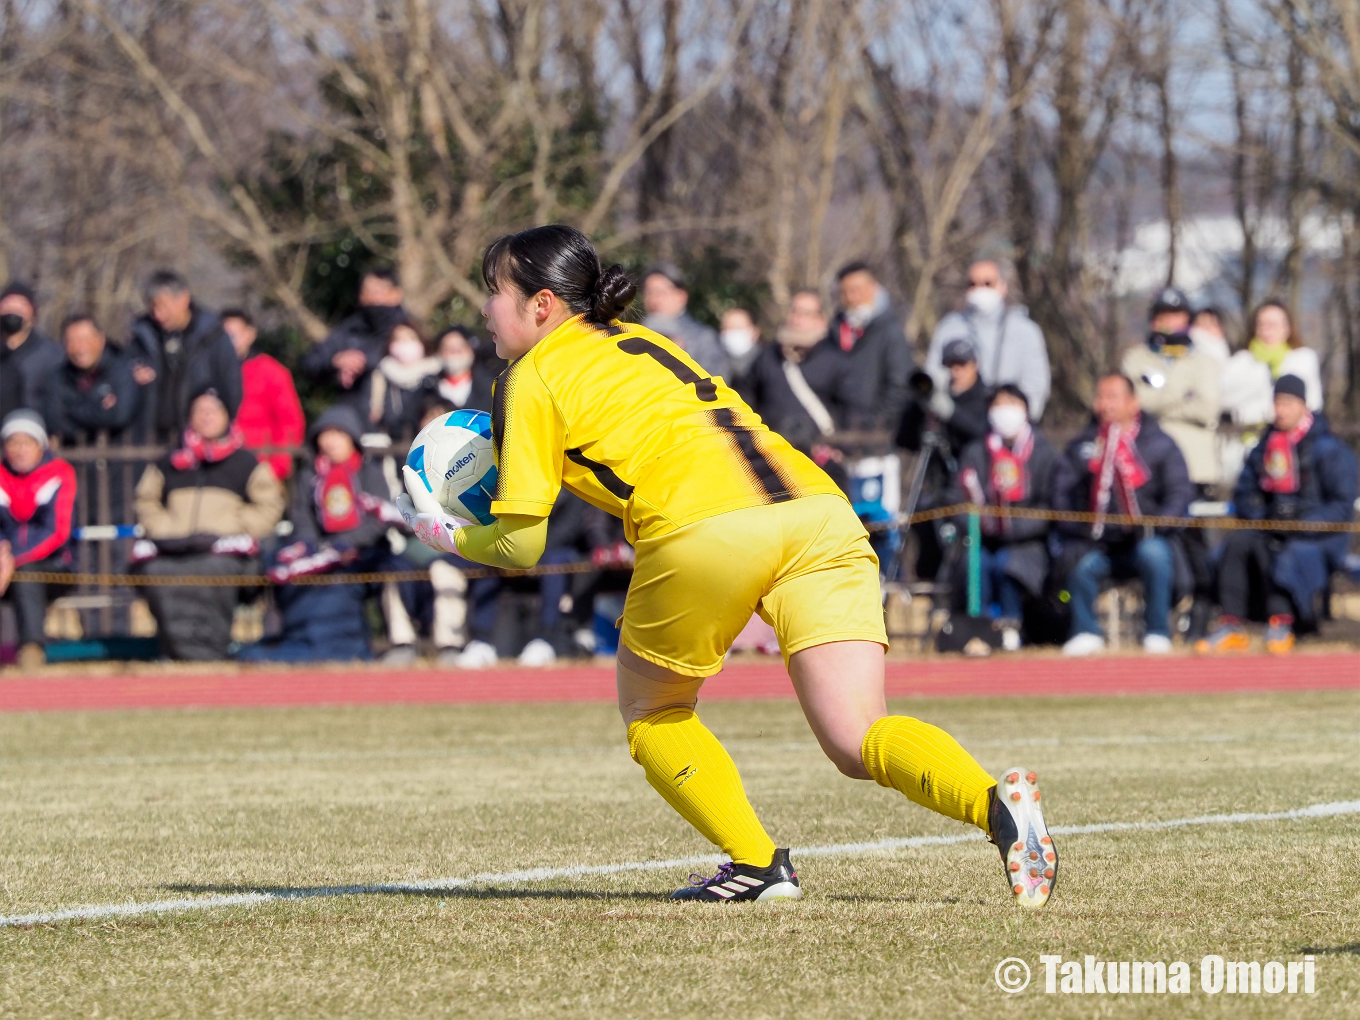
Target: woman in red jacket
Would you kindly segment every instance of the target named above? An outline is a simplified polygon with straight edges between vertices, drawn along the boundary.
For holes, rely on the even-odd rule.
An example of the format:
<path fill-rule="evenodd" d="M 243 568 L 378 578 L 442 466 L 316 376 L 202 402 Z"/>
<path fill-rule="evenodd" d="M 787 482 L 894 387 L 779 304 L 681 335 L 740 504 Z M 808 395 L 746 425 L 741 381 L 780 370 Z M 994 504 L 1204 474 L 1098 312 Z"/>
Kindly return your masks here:
<path fill-rule="evenodd" d="M 229 309 L 222 313 L 223 327 L 230 337 L 242 362 L 243 397 L 236 421 L 244 436 L 246 449 L 301 447 L 305 434 L 305 419 L 291 373 L 278 361 L 265 353 L 252 353 L 252 346 L 258 334 L 250 315 L 241 309 Z M 260 458 L 269 464 L 281 482 L 292 475 L 293 457 L 287 453 L 273 453 Z"/>

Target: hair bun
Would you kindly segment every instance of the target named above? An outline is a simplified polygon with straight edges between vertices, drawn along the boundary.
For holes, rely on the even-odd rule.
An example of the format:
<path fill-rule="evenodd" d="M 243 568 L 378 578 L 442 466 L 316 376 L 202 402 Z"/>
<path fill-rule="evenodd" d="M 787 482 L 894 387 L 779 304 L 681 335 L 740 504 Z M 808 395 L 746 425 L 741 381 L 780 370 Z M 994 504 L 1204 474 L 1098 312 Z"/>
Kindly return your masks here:
<path fill-rule="evenodd" d="M 609 323 L 624 313 L 632 303 L 637 293 L 636 284 L 630 279 L 621 265 L 615 264 L 604 269 L 597 280 L 591 299 L 591 320 L 601 323 Z"/>

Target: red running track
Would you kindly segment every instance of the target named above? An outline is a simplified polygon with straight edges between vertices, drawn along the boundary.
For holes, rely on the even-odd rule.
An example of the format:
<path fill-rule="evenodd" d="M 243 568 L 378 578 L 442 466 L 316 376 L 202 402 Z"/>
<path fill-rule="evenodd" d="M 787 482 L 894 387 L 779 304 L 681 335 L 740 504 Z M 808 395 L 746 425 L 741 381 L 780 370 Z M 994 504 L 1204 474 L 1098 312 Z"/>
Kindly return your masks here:
<path fill-rule="evenodd" d="M 242 669 L 218 673 L 150 672 L 94 676 L 41 676 L 0 680 L 0 712 L 127 709 L 136 708 L 593 701 L 614 700 L 613 669 L 594 665 L 540 669 L 500 668 L 477 672 L 422 670 L 395 672 L 374 668 L 296 671 Z M 1360 689 L 1360 653 L 1297 655 L 1287 659 L 1257 656 L 1226 659 L 1111 657 L 1083 660 L 1035 658 L 977 660 L 943 659 L 889 662 L 887 684 L 889 696 L 935 697 L 977 697 L 1027 695 L 1060 696 L 1154 695 L 1340 689 Z M 779 664 L 734 664 L 705 683 L 704 699 L 791 698 L 790 682 Z"/>

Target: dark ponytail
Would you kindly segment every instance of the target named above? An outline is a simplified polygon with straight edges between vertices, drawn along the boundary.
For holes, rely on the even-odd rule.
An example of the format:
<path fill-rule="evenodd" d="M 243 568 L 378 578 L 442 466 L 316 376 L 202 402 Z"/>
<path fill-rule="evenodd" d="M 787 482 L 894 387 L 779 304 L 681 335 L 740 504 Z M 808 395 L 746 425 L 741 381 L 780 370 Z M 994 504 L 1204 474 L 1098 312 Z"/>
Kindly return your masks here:
<path fill-rule="evenodd" d="M 588 321 L 602 325 L 608 324 L 626 311 L 636 295 L 636 287 L 620 265 L 612 265 L 602 270 L 598 255 L 584 234 L 571 226 L 552 224 L 501 237 L 488 247 L 483 260 L 482 275 L 488 289 L 495 293 L 509 284 L 526 297 L 546 289 L 557 295 L 573 313 L 584 314 Z"/>

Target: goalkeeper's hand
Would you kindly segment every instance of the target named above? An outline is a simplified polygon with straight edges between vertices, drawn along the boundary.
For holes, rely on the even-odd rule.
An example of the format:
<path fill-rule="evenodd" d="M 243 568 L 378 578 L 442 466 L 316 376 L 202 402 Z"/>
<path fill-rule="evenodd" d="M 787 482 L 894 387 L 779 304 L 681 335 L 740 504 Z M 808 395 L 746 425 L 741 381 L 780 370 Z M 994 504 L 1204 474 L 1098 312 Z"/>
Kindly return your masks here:
<path fill-rule="evenodd" d="M 453 534 L 460 528 L 470 526 L 470 522 L 449 514 L 437 501 L 411 467 L 405 465 L 402 472 L 407 492 L 397 496 L 396 505 L 403 518 L 417 538 L 430 547 L 445 553 L 457 553 Z"/>

